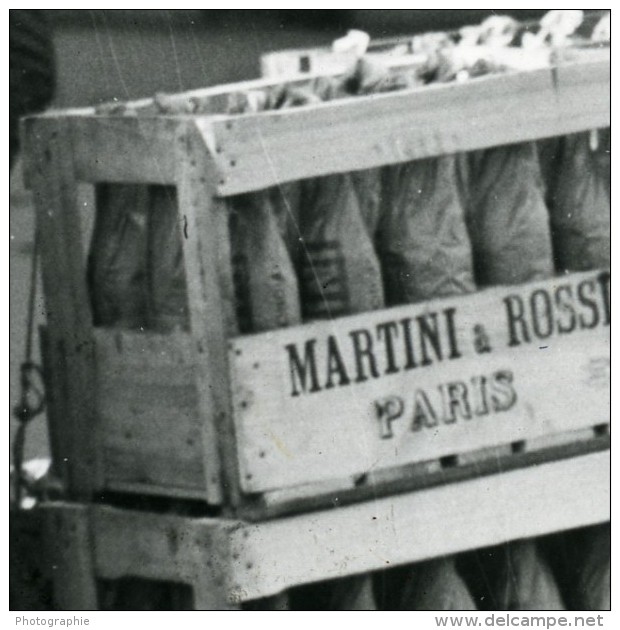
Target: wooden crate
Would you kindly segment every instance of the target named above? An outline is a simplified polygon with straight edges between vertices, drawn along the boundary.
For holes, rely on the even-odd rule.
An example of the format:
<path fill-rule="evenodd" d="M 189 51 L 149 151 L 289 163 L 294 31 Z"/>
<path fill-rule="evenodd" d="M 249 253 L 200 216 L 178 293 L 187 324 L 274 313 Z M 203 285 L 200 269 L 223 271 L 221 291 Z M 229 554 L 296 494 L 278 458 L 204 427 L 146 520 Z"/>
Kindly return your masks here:
<path fill-rule="evenodd" d="M 609 378 L 608 271 L 577 274 L 528 286 L 494 289 L 469 296 L 379 311 L 253 335 L 239 335 L 232 306 L 233 287 L 226 198 L 299 179 L 377 167 L 427 157 L 563 135 L 610 125 L 610 63 L 606 58 L 476 79 L 464 84 L 441 85 L 259 114 L 225 115 L 229 101 L 251 89 L 276 90 L 280 81 L 267 79 L 103 108 L 54 112 L 26 119 L 23 130 L 27 157 L 27 174 L 36 203 L 48 321 L 45 350 L 55 466 L 67 483 L 72 498 L 88 500 L 105 490 L 202 500 L 248 519 L 341 503 L 469 478 L 496 466 L 498 446 L 505 448 L 501 468 L 527 464 L 527 453 L 550 459 L 608 446 Z M 167 335 L 93 327 L 86 282 L 86 257 L 93 208 L 81 201 L 81 186 L 102 182 L 176 185 L 179 215 L 185 226 L 183 245 L 190 313 L 190 331 Z M 303 362 L 324 361 L 327 348 L 337 345 L 348 367 L 356 360 L 351 331 L 376 331 L 378 326 L 408 320 L 419 327 L 424 318 L 439 321 L 441 349 L 416 369 L 414 383 L 406 370 L 342 387 L 327 389 L 324 374 L 304 374 Z M 412 430 L 407 418 L 416 388 L 431 392 L 449 382 L 469 382 L 479 375 L 507 380 L 515 396 L 499 413 L 439 425 L 429 434 Z M 511 299 L 530 308 L 540 295 L 553 296 L 559 284 L 585 288 L 593 294 L 600 317 L 597 326 L 560 335 L 556 327 L 541 339 L 511 341 L 505 314 Z M 471 331 L 480 324 L 487 330 L 494 351 L 479 355 Z M 309 77 L 296 77 L 293 82 L 303 85 Z"/>

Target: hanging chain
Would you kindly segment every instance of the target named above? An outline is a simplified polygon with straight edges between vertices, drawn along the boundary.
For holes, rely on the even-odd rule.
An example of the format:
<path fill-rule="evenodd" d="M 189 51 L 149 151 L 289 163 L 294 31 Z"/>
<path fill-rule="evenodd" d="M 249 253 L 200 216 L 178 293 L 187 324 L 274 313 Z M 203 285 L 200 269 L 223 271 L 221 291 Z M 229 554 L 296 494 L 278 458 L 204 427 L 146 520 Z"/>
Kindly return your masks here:
<path fill-rule="evenodd" d="M 36 416 L 43 412 L 45 405 L 45 399 L 42 369 L 32 359 L 33 349 L 35 306 L 37 286 L 38 240 L 38 231 L 35 227 L 34 243 L 31 264 L 29 298 L 28 305 L 25 358 L 20 367 L 20 397 L 18 405 L 13 409 L 13 415 L 18 419 L 18 425 L 13 444 L 14 476 L 14 491 L 16 507 L 20 508 L 24 483 L 23 462 L 27 426 Z"/>

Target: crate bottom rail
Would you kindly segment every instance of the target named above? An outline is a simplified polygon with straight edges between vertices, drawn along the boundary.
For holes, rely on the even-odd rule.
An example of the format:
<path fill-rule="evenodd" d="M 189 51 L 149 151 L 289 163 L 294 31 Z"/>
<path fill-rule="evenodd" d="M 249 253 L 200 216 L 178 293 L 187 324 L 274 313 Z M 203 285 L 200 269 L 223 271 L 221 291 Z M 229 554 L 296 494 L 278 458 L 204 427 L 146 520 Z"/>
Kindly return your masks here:
<path fill-rule="evenodd" d="M 127 510 L 104 505 L 52 502 L 42 505 L 46 551 L 42 569 L 52 578 L 56 605 L 65 610 L 97 609 L 96 579 L 116 579 L 127 576 L 187 583 L 193 588 L 195 609 L 235 609 L 244 601 L 275 595 L 288 588 L 313 582 L 384 569 L 439 556 L 608 521 L 610 517 L 610 451 L 606 450 L 442 486 L 351 505 L 256 523 L 222 519 L 187 517 Z"/>

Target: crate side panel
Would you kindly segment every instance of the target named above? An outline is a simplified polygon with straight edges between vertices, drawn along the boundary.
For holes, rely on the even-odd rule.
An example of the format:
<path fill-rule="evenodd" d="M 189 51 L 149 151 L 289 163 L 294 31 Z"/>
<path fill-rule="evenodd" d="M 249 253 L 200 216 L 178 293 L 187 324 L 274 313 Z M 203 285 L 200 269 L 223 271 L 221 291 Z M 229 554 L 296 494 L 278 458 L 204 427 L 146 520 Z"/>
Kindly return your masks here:
<path fill-rule="evenodd" d="M 609 421 L 609 273 L 584 273 L 519 287 L 493 289 L 470 296 L 396 308 L 237 339 L 231 351 L 233 402 L 241 465 L 241 482 L 246 492 L 258 492 L 368 473 L 493 446 L 586 428 Z"/>
<path fill-rule="evenodd" d="M 140 183 L 174 184 L 176 174 L 176 165 L 174 147 L 174 141 L 180 121 L 164 117 L 140 118 L 133 116 L 91 116 L 66 117 L 70 129 L 77 179 L 90 182 Z"/>
<path fill-rule="evenodd" d="M 97 374 L 99 393 L 99 412 L 102 430 L 106 485 L 113 486 L 115 482 L 152 485 L 162 487 L 195 489 L 204 487 L 200 426 L 198 422 L 198 398 L 194 381 L 194 363 L 189 335 L 178 333 L 162 335 L 98 329 L 96 333 Z"/>
<path fill-rule="evenodd" d="M 607 521 L 610 517 L 610 455 L 608 451 L 581 456 L 410 493 L 368 501 L 354 505 L 248 525 L 233 534 L 233 550 L 241 560 L 234 565 L 234 584 L 245 599 L 268 596 L 291 586 L 378 570 L 469 550 Z"/>
<path fill-rule="evenodd" d="M 262 188 L 286 181 L 338 172 L 358 170 L 433 156 L 562 135 L 584 129 L 608 126 L 610 118 L 609 65 L 607 61 L 568 64 L 560 69 L 552 68 L 482 77 L 465 83 L 430 86 L 420 89 L 339 101 L 284 111 L 200 121 L 205 136 L 216 150 L 214 157 L 219 174 L 218 192 L 224 196 Z"/>

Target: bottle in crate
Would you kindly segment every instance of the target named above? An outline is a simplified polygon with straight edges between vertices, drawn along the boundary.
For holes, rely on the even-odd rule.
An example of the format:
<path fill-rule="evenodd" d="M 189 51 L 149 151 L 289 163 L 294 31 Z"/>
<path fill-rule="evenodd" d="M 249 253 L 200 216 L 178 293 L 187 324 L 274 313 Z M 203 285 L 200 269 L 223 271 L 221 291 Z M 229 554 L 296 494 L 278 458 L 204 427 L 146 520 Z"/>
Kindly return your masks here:
<path fill-rule="evenodd" d="M 318 178 L 304 183 L 301 216 L 302 245 L 299 253 L 300 267 L 300 282 L 303 318 L 307 320 L 327 318 L 378 309 L 384 305 L 381 272 L 374 248 L 361 215 L 358 198 L 350 176 L 344 174 Z"/>
<path fill-rule="evenodd" d="M 146 284 L 147 270 L 146 261 L 148 209 L 148 189 L 144 185 L 100 184 L 96 188 L 96 218 L 89 256 L 88 277 L 94 324 L 98 326 L 115 326 L 128 329 L 146 328 L 147 323 L 147 293 Z"/>
<path fill-rule="evenodd" d="M 581 271 L 610 267 L 610 226 L 611 216 L 610 193 L 610 129 L 579 133 L 564 137 L 559 142 L 555 180 L 552 184 L 550 208 L 552 232 L 556 267 L 559 272 Z"/>
<path fill-rule="evenodd" d="M 481 287 L 529 282 L 550 277 L 553 272 L 548 212 L 544 199 L 544 191 L 535 146 L 532 142 L 475 152 L 469 155 L 470 163 L 468 205 L 467 213 L 469 232 L 474 253 L 476 282 Z"/>
<path fill-rule="evenodd" d="M 268 194 L 264 191 L 237 197 L 231 204 L 231 238 L 233 270 L 235 285 L 238 326 L 241 333 L 258 332 L 291 325 L 300 321 L 299 291 L 296 276 Z"/>
<path fill-rule="evenodd" d="M 413 303 L 428 299 L 468 293 L 475 291 L 473 276 L 471 248 L 465 225 L 463 208 L 457 182 L 456 162 L 453 156 L 419 160 L 387 169 L 384 190 L 385 201 L 378 234 L 378 245 L 385 282 L 386 300 L 389 305 Z"/>
<path fill-rule="evenodd" d="M 176 329 L 189 330 L 189 321 L 186 280 L 181 239 L 182 234 L 177 207 L 176 191 L 173 186 L 148 186 L 148 204 L 149 208 L 148 225 L 148 329 L 165 334 Z"/>

